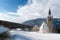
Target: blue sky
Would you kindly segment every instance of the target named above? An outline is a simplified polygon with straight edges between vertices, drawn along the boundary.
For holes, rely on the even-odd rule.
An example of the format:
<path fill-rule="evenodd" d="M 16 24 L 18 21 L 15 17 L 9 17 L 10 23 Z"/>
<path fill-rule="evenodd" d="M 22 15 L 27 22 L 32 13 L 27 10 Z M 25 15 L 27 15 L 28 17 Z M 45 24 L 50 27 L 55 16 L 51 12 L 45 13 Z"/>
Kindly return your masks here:
<path fill-rule="evenodd" d="M 5 20 L 15 22 L 21 23 L 28 20 L 32 20 L 38 18 L 47 18 L 48 12 L 50 8 L 51 10 L 51 14 L 52 12 L 53 17 L 60 18 L 60 0 L 0 0 L 0 20 Z"/>
<path fill-rule="evenodd" d="M 27 0 L 0 0 L 0 12 L 4 12 L 7 11 L 12 12 L 16 12 L 16 11 L 18 7 L 18 5 L 20 5 L 24 6 L 27 2 Z"/>

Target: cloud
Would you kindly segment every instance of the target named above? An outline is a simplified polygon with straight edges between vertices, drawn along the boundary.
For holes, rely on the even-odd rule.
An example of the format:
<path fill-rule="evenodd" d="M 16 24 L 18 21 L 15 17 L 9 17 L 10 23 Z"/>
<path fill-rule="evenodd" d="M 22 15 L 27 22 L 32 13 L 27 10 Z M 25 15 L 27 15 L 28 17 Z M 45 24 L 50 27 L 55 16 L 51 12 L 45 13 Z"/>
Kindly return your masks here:
<path fill-rule="evenodd" d="M 7 14 L 1 13 L 0 14 L 0 20 L 12 21 L 15 21 L 13 20 L 17 17 L 13 17 Z"/>
<path fill-rule="evenodd" d="M 7 12 L 8 14 L 3 14 L 4 15 L 7 15 L 3 17 L 6 18 L 7 20 L 14 21 L 14 22 L 18 22 L 19 23 L 23 22 L 28 20 L 36 19 L 36 18 L 43 18 L 43 17 L 46 17 L 48 13 L 49 8 L 50 8 L 54 17 L 56 16 L 56 17 L 59 17 L 60 15 L 56 13 L 60 13 L 59 9 L 60 10 L 59 6 L 60 7 L 60 4 L 59 4 L 60 3 L 60 0 L 28 0 L 28 3 L 25 6 L 21 6 L 19 5 L 16 13 L 13 13 L 13 12 Z M 2 14 L 1 15 L 2 15 Z"/>
<path fill-rule="evenodd" d="M 60 0 L 54 0 L 54 2 L 52 6 L 52 12 L 54 17 L 58 17 L 59 19 L 60 15 Z"/>
<path fill-rule="evenodd" d="M 20 8 L 21 7 L 18 8 L 17 13 L 18 14 L 22 17 L 19 18 L 22 19 L 24 21 L 28 20 L 33 19 L 44 17 L 48 16 L 47 15 L 48 10 L 50 5 L 51 5 L 52 0 L 29 0 L 27 4 L 24 6 Z"/>

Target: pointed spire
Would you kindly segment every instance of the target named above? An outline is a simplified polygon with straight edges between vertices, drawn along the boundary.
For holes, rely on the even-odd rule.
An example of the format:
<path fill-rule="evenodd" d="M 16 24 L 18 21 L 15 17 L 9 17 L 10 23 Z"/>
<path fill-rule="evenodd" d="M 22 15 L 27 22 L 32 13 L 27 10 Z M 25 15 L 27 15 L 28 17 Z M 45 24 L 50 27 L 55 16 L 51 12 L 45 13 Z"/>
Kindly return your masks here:
<path fill-rule="evenodd" d="M 51 15 L 51 10 L 49 8 L 49 14 L 47 15 Z"/>

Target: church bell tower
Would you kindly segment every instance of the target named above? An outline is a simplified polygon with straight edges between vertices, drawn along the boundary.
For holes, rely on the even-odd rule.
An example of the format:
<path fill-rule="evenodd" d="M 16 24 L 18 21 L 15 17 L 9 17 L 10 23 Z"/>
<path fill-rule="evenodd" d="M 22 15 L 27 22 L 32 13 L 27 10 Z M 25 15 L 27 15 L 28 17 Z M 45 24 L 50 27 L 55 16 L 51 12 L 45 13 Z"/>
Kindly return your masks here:
<path fill-rule="evenodd" d="M 51 14 L 51 10 L 49 8 L 48 18 L 47 16 L 47 21 L 48 23 L 52 23 L 53 19 L 53 16 Z"/>
<path fill-rule="evenodd" d="M 47 19 L 47 24 L 49 28 L 49 32 L 52 33 L 53 31 L 53 16 L 51 14 L 51 10 L 49 8 L 49 11 Z"/>

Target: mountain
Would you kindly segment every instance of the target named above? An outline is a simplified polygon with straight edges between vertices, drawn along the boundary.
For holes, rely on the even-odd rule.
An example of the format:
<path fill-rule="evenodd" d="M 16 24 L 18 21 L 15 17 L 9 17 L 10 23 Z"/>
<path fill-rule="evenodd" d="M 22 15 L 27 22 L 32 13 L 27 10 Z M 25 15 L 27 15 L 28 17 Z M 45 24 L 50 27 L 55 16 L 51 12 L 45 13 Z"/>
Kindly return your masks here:
<path fill-rule="evenodd" d="M 37 18 L 39 19 L 31 20 L 30 20 L 23 22 L 23 24 L 28 25 L 32 25 L 32 26 L 36 25 L 40 27 L 43 22 L 47 22 L 47 19 L 45 18 Z M 54 26 L 59 27 L 60 27 L 60 18 L 53 18 L 53 22 Z"/>

